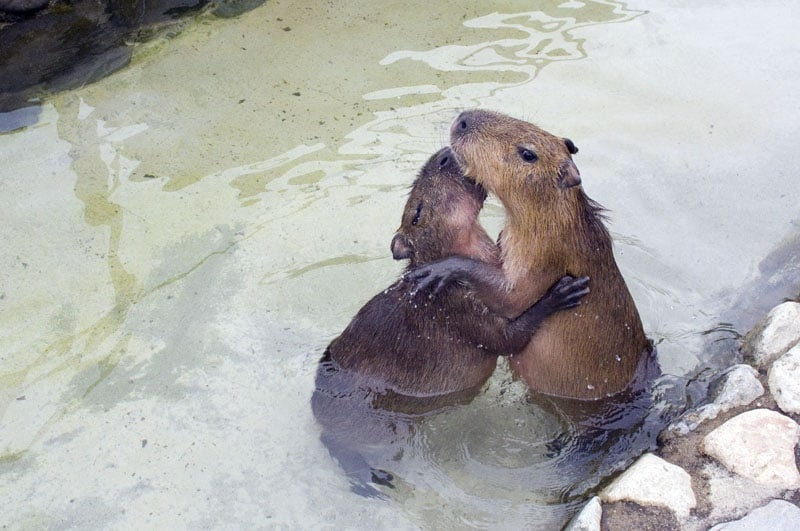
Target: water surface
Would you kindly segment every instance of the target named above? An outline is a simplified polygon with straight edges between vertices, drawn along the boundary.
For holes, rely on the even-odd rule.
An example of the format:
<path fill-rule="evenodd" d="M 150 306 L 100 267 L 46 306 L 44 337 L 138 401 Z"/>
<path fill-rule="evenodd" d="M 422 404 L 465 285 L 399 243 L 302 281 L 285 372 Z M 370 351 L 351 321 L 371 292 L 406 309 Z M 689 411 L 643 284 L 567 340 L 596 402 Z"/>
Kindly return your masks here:
<path fill-rule="evenodd" d="M 609 209 L 617 256 L 666 373 L 687 377 L 718 361 L 706 357 L 707 330 L 715 328 L 742 288 L 759 280 L 761 259 L 800 229 L 793 141 L 798 121 L 799 46 L 790 23 L 800 15 L 794 5 L 758 7 L 743 2 L 687 8 L 667 0 L 655 3 L 553 2 L 532 10 L 530 3 L 428 2 L 381 7 L 374 2 L 306 6 L 274 1 L 232 20 L 201 17 L 183 34 L 137 46 L 131 66 L 91 85 L 46 99 L 36 124 L 0 136 L 3 244 L 0 259 L 0 486 L 5 501 L 0 524 L 16 527 L 393 527 L 558 527 L 581 501 L 563 503 L 543 460 L 543 442 L 559 433 L 553 419 L 524 402 L 524 391 L 501 369 L 472 406 L 450 410 L 426 427 L 398 465 L 404 479 L 391 502 L 356 497 L 320 442 L 309 405 L 316 359 L 365 301 L 394 280 L 403 265 L 392 261 L 388 248 L 415 170 L 446 141 L 449 122 L 464 108 L 479 106 L 505 111 L 575 140 L 585 191 Z M 495 232 L 502 226 L 502 209 L 490 202 L 482 219 Z M 731 327 L 743 333 L 753 317 L 736 314 Z M 797 286 L 786 285 L 782 296 L 796 295 Z"/>

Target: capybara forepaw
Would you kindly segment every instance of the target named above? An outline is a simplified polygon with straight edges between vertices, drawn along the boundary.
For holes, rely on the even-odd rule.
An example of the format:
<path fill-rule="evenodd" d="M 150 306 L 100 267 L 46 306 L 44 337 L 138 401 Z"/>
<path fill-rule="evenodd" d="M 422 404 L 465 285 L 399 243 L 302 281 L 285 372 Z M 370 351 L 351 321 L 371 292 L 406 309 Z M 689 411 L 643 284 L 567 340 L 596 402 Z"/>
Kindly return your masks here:
<path fill-rule="evenodd" d="M 580 303 L 580 299 L 589 293 L 589 277 L 585 276 L 576 278 L 568 275 L 565 275 L 551 288 L 547 295 L 548 301 L 554 311 L 567 309 L 577 307 Z"/>
<path fill-rule="evenodd" d="M 440 293 L 448 284 L 458 279 L 458 274 L 461 270 L 459 266 L 446 259 L 439 261 L 423 265 L 405 273 L 403 278 L 407 281 L 417 283 L 410 295 L 414 296 L 421 291 L 425 291 L 432 287 L 430 293 L 430 297 L 434 297 Z"/>

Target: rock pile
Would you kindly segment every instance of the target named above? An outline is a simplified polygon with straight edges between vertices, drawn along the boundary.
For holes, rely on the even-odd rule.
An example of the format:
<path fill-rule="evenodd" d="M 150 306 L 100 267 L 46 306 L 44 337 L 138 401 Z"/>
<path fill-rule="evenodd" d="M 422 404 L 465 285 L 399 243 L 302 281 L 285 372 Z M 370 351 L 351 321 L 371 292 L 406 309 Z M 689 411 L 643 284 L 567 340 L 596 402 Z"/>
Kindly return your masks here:
<path fill-rule="evenodd" d="M 798 471 L 800 428 L 800 302 L 785 302 L 772 310 L 765 319 L 746 336 L 741 350 L 747 364 L 734 365 L 719 377 L 710 397 L 712 401 L 684 414 L 661 434 L 658 452 L 644 455 L 588 503 L 566 528 L 572 531 L 671 529 L 729 531 L 756 529 L 800 530 L 800 475 Z"/>

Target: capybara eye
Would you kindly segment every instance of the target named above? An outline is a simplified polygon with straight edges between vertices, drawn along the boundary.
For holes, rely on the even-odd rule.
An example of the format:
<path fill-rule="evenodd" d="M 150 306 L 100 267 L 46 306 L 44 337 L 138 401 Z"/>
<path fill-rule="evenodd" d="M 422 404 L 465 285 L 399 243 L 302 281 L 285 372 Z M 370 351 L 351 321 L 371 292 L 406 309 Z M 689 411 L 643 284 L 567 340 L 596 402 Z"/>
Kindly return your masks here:
<path fill-rule="evenodd" d="M 529 149 L 524 148 L 520 148 L 519 153 L 521 157 L 525 162 L 532 163 L 537 161 L 538 157 L 535 152 Z"/>
<path fill-rule="evenodd" d="M 416 211 L 411 223 L 415 226 L 418 224 L 421 213 L 422 212 L 423 204 L 421 201 L 416 207 Z"/>

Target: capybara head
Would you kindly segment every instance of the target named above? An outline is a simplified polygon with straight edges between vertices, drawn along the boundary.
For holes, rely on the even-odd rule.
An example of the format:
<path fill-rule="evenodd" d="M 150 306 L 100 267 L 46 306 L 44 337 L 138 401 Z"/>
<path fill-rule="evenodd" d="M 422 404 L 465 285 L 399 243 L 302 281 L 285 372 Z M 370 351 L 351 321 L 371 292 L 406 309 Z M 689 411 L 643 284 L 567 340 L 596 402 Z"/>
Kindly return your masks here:
<path fill-rule="evenodd" d="M 579 151 L 571 140 L 558 137 L 530 123 L 491 111 L 475 109 L 462 112 L 451 126 L 451 144 L 466 175 L 474 179 L 500 198 L 508 206 L 506 199 L 521 193 L 531 192 L 535 195 L 553 193 L 559 190 L 568 190 L 581 184 L 580 173 L 570 157 Z"/>
<path fill-rule="evenodd" d="M 394 259 L 409 259 L 411 267 L 436 260 L 454 254 L 470 255 L 469 249 L 476 230 L 488 239 L 477 219 L 486 197 L 486 191 L 479 185 L 465 177 L 450 148 L 443 148 L 431 157 L 422 168 L 412 185 L 399 228 L 392 241 L 391 247 Z"/>

